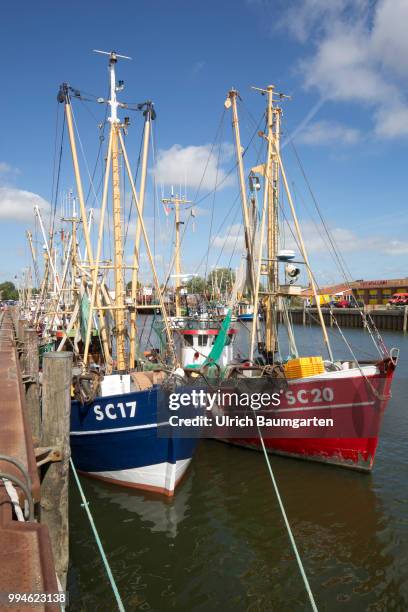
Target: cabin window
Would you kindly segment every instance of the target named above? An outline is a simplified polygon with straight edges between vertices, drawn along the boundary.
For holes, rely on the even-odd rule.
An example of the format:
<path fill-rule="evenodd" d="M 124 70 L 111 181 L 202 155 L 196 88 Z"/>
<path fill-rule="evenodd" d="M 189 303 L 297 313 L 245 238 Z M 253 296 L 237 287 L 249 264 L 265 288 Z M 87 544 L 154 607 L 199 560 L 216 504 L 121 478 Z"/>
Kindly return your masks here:
<path fill-rule="evenodd" d="M 184 341 L 185 345 L 189 346 L 193 346 L 193 337 L 190 335 L 184 335 Z"/>
<path fill-rule="evenodd" d="M 198 346 L 205 347 L 207 346 L 207 335 L 201 334 L 199 334 L 198 337 Z"/>

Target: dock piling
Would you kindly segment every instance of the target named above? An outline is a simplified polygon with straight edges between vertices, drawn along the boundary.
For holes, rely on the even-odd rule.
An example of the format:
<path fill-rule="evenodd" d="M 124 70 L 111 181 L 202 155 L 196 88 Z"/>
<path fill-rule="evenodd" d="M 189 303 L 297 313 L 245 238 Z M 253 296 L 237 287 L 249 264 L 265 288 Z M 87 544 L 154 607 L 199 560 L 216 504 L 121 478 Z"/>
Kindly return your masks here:
<path fill-rule="evenodd" d="M 39 443 L 41 434 L 41 417 L 39 397 L 39 364 L 38 337 L 34 328 L 26 328 L 24 331 L 24 351 L 23 364 L 25 388 L 25 393 L 26 405 L 34 443 L 35 445 Z"/>
<path fill-rule="evenodd" d="M 48 525 L 57 574 L 64 590 L 66 585 L 66 576 L 68 568 L 69 552 L 68 491 L 70 448 L 70 408 L 71 400 L 70 395 L 72 371 L 72 352 L 51 352 L 45 354 L 43 358 L 42 415 L 42 427 L 41 446 L 55 449 L 62 459 L 48 464 L 42 480 L 41 491 L 41 519 Z"/>

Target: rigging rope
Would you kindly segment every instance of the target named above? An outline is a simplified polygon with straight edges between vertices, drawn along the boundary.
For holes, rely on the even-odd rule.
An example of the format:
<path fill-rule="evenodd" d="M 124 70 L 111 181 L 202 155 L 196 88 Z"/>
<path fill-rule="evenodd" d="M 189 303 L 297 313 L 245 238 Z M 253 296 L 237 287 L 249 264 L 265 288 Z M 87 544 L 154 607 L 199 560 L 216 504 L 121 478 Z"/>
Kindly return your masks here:
<path fill-rule="evenodd" d="M 53 238 L 55 222 L 56 211 L 58 194 L 59 190 L 59 186 L 61 170 L 61 166 L 63 150 L 63 146 L 65 130 L 65 126 L 66 118 L 64 112 L 63 121 L 61 135 L 61 141 L 59 154 L 57 175 L 57 179 L 55 189 L 55 193 L 53 196 L 53 204 L 52 213 L 50 221 L 49 233 L 50 237 L 50 251 L 53 244 Z M 54 187 L 54 178 L 53 180 L 53 189 Z M 54 166 L 55 168 L 55 161 Z"/>
<path fill-rule="evenodd" d="M 110 582 L 117 604 L 118 608 L 121 612 L 125 612 L 125 608 L 122 601 L 119 591 L 114 578 L 99 535 L 91 512 L 89 508 L 89 503 L 86 498 L 82 487 L 74 464 L 72 458 L 70 458 L 70 463 L 79 492 L 82 500 L 82 506 L 86 513 L 98 548 Z"/>
<path fill-rule="evenodd" d="M 274 489 L 289 537 L 299 568 L 309 599 L 311 607 L 314 612 L 319 612 L 305 571 L 303 565 L 288 518 L 284 506 L 272 468 L 270 461 L 259 426 L 257 425 L 258 432 L 262 447 L 262 448 Z"/>
<path fill-rule="evenodd" d="M 334 255 L 338 263 L 338 266 L 342 274 L 348 289 L 352 291 L 351 280 L 352 276 L 344 259 L 339 249 L 333 236 L 332 236 L 324 218 L 301 161 L 298 153 L 293 141 L 291 139 L 291 144 L 294 152 L 300 169 L 324 229 L 332 247 Z M 364 325 L 367 329 L 377 349 L 382 356 L 389 356 L 388 350 L 380 334 L 370 313 L 365 313 L 360 307 L 353 293 L 352 295 L 355 303 L 360 312 Z M 373 337 L 375 333 L 376 338 Z"/>

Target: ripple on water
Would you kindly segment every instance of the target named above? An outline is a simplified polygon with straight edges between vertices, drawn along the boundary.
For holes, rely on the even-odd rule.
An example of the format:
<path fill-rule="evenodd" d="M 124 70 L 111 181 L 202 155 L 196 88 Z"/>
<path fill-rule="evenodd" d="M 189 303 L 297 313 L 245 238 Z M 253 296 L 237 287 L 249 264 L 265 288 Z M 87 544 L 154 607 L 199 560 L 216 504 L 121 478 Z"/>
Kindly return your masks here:
<path fill-rule="evenodd" d="M 210 612 L 217 610 L 290 612 L 309 609 L 304 589 L 271 486 L 262 454 L 212 441 L 202 441 L 192 466 L 172 501 L 112 486 L 83 478 L 84 488 L 127 609 L 152 611 L 183 610 Z M 407 452 L 408 424 L 405 401 L 408 391 L 408 380 L 402 366 L 408 365 L 408 339 L 398 334 L 384 334 L 389 345 L 400 345 L 402 361 L 396 375 L 393 397 L 385 417 L 375 466 L 372 476 L 273 456 L 272 463 L 288 515 L 319 609 L 333 612 L 347 610 L 376 612 L 408 610 L 408 511 Z M 77 494 L 71 484 L 71 569 L 69 581 L 73 610 L 113 610 L 116 606 Z M 359 330 L 351 330 L 354 344 L 368 350 L 371 341 Z M 303 340 L 307 338 L 306 330 L 301 330 Z M 318 346 L 317 334 L 313 342 Z"/>

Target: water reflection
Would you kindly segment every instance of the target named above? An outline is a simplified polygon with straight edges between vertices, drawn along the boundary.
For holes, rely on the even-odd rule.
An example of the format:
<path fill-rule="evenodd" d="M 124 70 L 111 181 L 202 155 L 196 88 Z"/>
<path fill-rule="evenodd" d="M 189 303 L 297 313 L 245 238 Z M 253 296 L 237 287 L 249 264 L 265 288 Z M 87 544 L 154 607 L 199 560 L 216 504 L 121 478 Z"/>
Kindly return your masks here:
<path fill-rule="evenodd" d="M 277 504 L 262 454 L 212 441 L 202 441 L 192 464 L 172 501 L 82 478 L 83 485 L 127 610 L 190 610 L 196 612 L 230 611 L 295 612 L 309 609 L 305 592 Z M 386 413 L 373 473 L 367 475 L 272 455 L 272 464 L 319 610 L 361 612 L 404 611 L 408 609 L 408 457 L 407 453 L 408 421 L 406 402 L 408 391 L 408 337 L 389 333 L 384 335 L 389 346 L 402 346 L 401 361 L 397 369 L 393 395 Z M 71 570 L 69 586 L 73 610 L 114 610 L 115 604 L 105 573 L 76 491 L 71 482 Z M 306 329 L 298 334 L 305 346 L 319 351 L 320 336 L 318 329 Z M 361 352 L 373 354 L 371 340 L 360 330 L 350 330 L 353 344 L 359 344 Z"/>
<path fill-rule="evenodd" d="M 135 518 L 131 515 L 137 515 L 143 524 L 153 533 L 157 532 L 165 535 L 170 538 L 174 538 L 178 535 L 179 525 L 188 515 L 189 509 L 188 503 L 192 487 L 192 480 L 187 475 L 185 481 L 181 483 L 177 489 L 177 494 L 172 498 L 167 498 L 146 492 L 123 488 L 89 479 L 87 490 L 94 500 L 100 501 L 104 506 L 106 512 L 117 513 L 116 506 L 125 511 L 127 516 L 121 514 L 123 522 L 130 522 Z"/>

